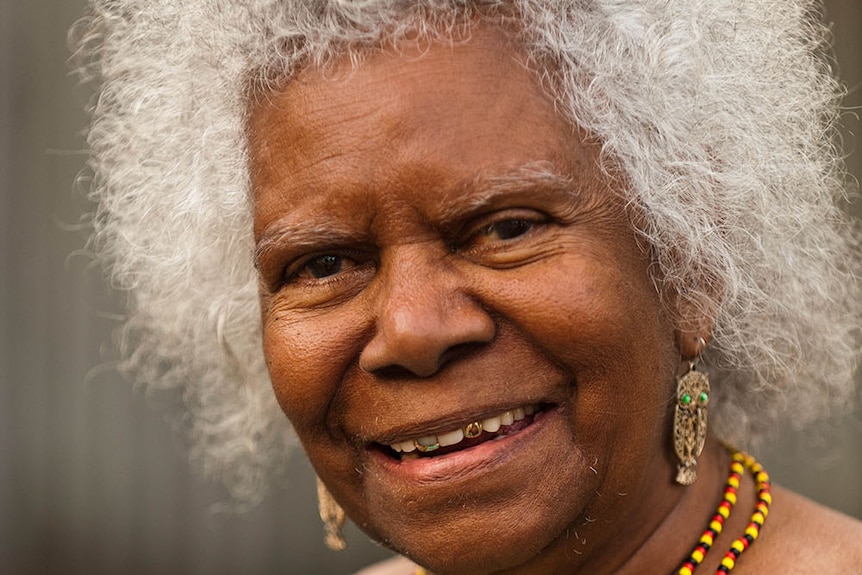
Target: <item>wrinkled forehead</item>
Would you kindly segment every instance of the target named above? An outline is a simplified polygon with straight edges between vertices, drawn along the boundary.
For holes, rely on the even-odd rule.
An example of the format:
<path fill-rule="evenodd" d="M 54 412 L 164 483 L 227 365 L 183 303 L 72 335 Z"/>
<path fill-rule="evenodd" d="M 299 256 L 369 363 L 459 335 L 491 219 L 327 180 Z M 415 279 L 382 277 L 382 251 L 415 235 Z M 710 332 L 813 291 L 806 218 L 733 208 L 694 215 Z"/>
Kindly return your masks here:
<path fill-rule="evenodd" d="M 404 39 L 399 46 L 367 52 L 359 61 L 345 53 L 322 67 L 307 67 L 262 98 L 255 100 L 250 107 L 247 126 L 252 175 L 255 187 L 269 186 L 286 173 L 295 174 L 311 171 L 314 164 L 324 165 L 328 156 L 345 150 L 359 155 L 375 140 L 390 140 L 394 149 L 404 152 L 404 146 L 427 146 L 416 152 L 417 156 L 456 151 L 439 149 L 440 144 L 432 139 L 412 138 L 412 131 L 428 129 L 464 135 L 457 143 L 468 148 L 480 139 L 476 125 L 504 133 L 518 127 L 535 134 L 537 151 L 547 146 L 548 126 L 552 126 L 556 140 L 568 140 L 575 131 L 558 113 L 539 77 L 529 69 L 527 58 L 509 31 L 492 25 L 479 24 L 458 42 L 433 41 L 430 45 L 423 39 Z M 557 150 L 566 147 L 555 140 Z"/>
<path fill-rule="evenodd" d="M 347 33 L 322 41 L 315 39 L 295 40 L 300 45 L 282 47 L 291 57 L 278 57 L 249 76 L 246 85 L 246 131 L 251 137 L 260 127 L 260 112 L 273 109 L 274 99 L 282 100 L 275 105 L 282 107 L 286 97 L 277 98 L 279 94 L 293 98 L 303 91 L 295 88 L 312 85 L 315 80 L 321 81 L 323 93 L 334 85 L 349 81 L 362 82 L 355 72 L 370 63 L 395 56 L 407 65 L 449 51 L 448 77 L 440 77 L 440 82 L 456 82 L 465 76 L 475 75 L 483 82 L 502 84 L 502 76 L 516 72 L 529 71 L 542 92 L 553 100 L 558 98 L 556 86 L 559 67 L 541 50 L 531 49 L 528 38 L 532 33 L 529 24 L 507 7 L 505 1 L 463 10 L 449 9 L 433 16 L 409 13 L 395 23 L 377 22 L 382 28 L 368 30 L 365 34 Z M 456 52 L 472 51 L 485 54 L 482 67 L 472 68 L 459 64 Z M 315 47 L 306 51 L 305 44 Z"/>
<path fill-rule="evenodd" d="M 361 53 L 345 48 L 320 65 L 309 65 L 270 87 L 267 92 L 251 100 L 249 105 L 248 126 L 252 141 L 267 129 L 273 116 L 291 112 L 295 108 L 318 108 L 322 117 L 338 111 L 337 104 L 328 105 L 328 101 L 335 101 L 340 92 L 349 91 L 358 94 L 378 91 L 388 96 L 385 105 L 403 107 L 420 105 L 431 100 L 442 87 L 455 88 L 453 96 L 469 96 L 469 91 L 478 88 L 498 92 L 507 88 L 513 75 L 524 76 L 526 59 L 503 30 L 496 27 L 482 26 L 473 30 L 468 38 L 446 42 L 424 38 L 402 38 L 396 45 L 365 49 Z M 301 128 L 318 118 L 296 117 L 294 124 Z M 423 93 L 429 96 L 421 101 Z M 420 74 L 427 78 L 416 78 Z"/>

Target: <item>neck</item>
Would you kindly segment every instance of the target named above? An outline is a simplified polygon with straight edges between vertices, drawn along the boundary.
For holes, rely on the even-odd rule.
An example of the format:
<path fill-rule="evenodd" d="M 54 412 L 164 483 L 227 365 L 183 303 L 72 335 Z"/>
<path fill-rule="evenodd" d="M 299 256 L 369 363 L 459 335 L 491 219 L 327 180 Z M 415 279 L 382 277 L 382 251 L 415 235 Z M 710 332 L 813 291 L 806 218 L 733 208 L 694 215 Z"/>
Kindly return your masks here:
<path fill-rule="evenodd" d="M 686 487 L 673 485 L 673 489 L 678 492 L 676 501 L 652 533 L 648 535 L 621 566 L 610 573 L 625 575 L 643 573 L 672 573 L 686 557 L 701 535 L 709 519 L 722 499 L 730 463 L 729 453 L 715 438 L 709 437 L 702 454 L 698 459 L 697 480 L 693 485 Z M 736 520 L 743 519 L 745 514 L 741 512 L 732 517 Z"/>
<path fill-rule="evenodd" d="M 611 523 L 600 518 L 594 523 L 582 526 L 578 531 L 578 539 L 586 539 L 587 543 L 582 546 L 574 538 L 574 532 L 559 540 L 538 557 L 525 573 L 580 573 L 594 575 L 631 575 L 647 573 L 672 573 L 687 556 L 701 535 L 708 521 L 721 501 L 730 463 L 729 453 L 715 438 L 709 437 L 702 454 L 698 459 L 697 481 L 689 487 L 677 485 L 673 480 L 676 471 L 663 460 L 655 464 L 663 470 L 653 475 L 667 478 L 644 487 L 641 493 L 627 494 L 642 502 L 632 514 Z M 745 522 L 746 514 L 738 511 L 731 520 Z M 728 526 L 732 533 L 744 529 L 744 525 L 740 528 Z M 741 508 L 748 509 L 747 502 L 740 498 Z M 592 546 L 591 541 L 604 540 L 604 544 Z M 720 552 L 710 559 L 720 559 Z M 722 537 L 716 545 L 725 544 Z"/>

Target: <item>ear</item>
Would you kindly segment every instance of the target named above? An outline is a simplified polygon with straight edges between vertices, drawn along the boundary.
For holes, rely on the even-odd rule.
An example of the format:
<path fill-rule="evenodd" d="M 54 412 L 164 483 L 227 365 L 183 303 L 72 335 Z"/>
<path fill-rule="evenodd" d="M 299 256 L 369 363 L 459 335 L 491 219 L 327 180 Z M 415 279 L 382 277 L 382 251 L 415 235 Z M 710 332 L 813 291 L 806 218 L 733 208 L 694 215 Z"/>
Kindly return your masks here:
<path fill-rule="evenodd" d="M 695 359 L 702 354 L 711 341 L 713 324 L 712 319 L 705 319 L 702 325 L 698 327 L 684 328 L 677 328 L 675 332 L 676 344 L 682 359 L 687 361 Z"/>
<path fill-rule="evenodd" d="M 711 341 L 715 323 L 715 303 L 706 304 L 702 301 L 693 301 L 683 298 L 678 293 L 674 299 L 675 331 L 675 342 L 681 359 L 685 361 L 693 360 L 702 354 Z"/>

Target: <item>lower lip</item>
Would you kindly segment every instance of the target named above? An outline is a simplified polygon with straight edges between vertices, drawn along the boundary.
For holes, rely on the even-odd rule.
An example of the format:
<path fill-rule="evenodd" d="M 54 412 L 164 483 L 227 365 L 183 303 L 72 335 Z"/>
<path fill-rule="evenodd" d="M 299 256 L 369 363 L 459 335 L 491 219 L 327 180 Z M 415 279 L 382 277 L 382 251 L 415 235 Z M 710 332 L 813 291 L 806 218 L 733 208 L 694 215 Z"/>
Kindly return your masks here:
<path fill-rule="evenodd" d="M 528 447 L 556 418 L 556 410 L 548 410 L 537 413 L 529 426 L 513 434 L 497 439 L 493 439 L 467 449 L 435 457 L 424 457 L 403 461 L 394 458 L 378 450 L 370 449 L 369 453 L 373 463 L 381 466 L 386 473 L 391 474 L 404 482 L 428 484 L 463 479 L 473 479 L 475 475 L 486 473 L 495 470 Z"/>

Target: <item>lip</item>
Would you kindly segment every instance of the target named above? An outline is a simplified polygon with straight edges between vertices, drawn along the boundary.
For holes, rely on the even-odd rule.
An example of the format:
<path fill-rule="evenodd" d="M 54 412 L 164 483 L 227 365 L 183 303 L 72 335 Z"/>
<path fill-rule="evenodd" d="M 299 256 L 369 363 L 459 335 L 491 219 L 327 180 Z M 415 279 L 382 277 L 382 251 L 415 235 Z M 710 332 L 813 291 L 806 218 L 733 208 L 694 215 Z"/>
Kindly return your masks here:
<path fill-rule="evenodd" d="M 518 457 L 534 443 L 538 441 L 559 417 L 559 410 L 550 406 L 546 409 L 536 414 L 531 424 L 518 432 L 498 439 L 493 439 L 472 447 L 444 455 L 401 461 L 388 455 L 382 450 L 370 446 L 367 450 L 372 465 L 378 466 L 380 470 L 394 480 L 401 483 L 426 485 L 465 480 L 473 480 L 478 475 L 489 473 L 506 464 L 508 460 Z"/>

